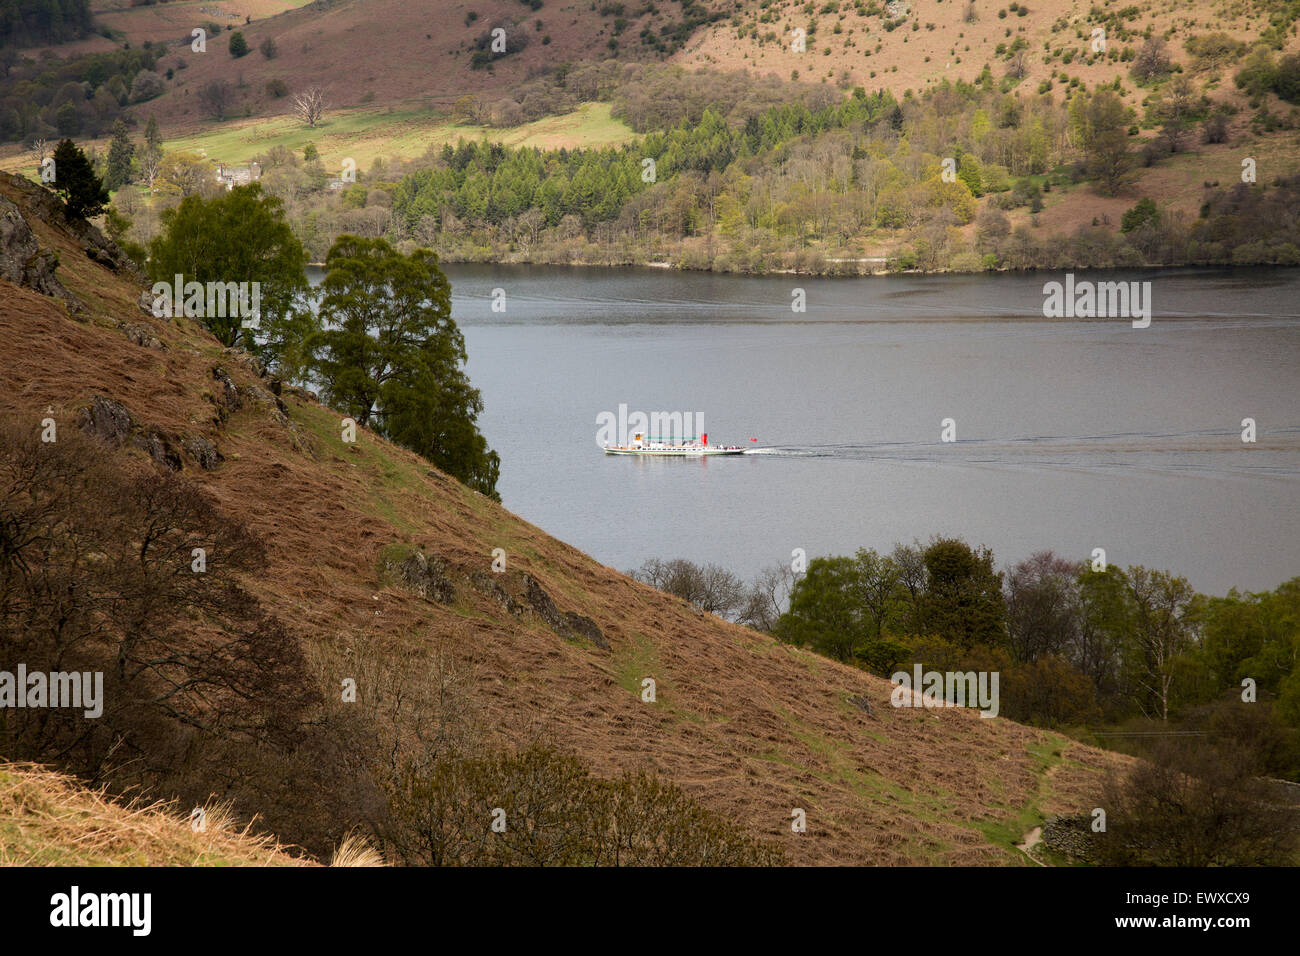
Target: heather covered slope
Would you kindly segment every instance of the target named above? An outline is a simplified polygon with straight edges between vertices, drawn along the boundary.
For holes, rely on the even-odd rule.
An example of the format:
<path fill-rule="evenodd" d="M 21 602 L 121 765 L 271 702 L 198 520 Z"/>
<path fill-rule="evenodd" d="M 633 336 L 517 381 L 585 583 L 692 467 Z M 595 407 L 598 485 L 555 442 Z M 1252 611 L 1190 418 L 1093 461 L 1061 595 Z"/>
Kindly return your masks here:
<path fill-rule="evenodd" d="M 85 310 L 75 315 L 53 298 L 0 279 L 0 412 L 29 416 L 33 430 L 50 414 L 66 429 L 100 396 L 127 409 L 133 433 L 153 436 L 149 443 L 110 453 L 168 461 L 223 509 L 242 517 L 265 544 L 269 566 L 243 583 L 304 644 L 326 701 L 349 676 L 357 680 L 359 706 L 402 700 L 417 713 L 453 684 L 482 735 L 499 744 L 547 741 L 577 755 L 602 776 L 641 768 L 656 771 L 758 838 L 784 848 L 786 861 L 797 864 L 1003 864 L 1028 862 L 1012 845 L 1047 814 L 1091 810 L 1105 769 L 1119 759 L 1047 733 L 969 711 L 892 708 L 887 682 L 705 614 L 613 571 L 434 470 L 419 458 L 360 430 L 355 444 L 341 441 L 340 416 L 301 393 L 275 389 L 244 356 L 226 352 L 191 320 L 158 320 L 137 307 L 140 287 L 127 275 L 89 259 L 74 236 L 35 214 L 23 190 L 3 176 L 0 194 L 22 211 L 40 245 L 59 254 L 56 277 Z M 400 707 L 389 712 L 398 741 L 413 731 Z M 236 811 L 275 823 L 274 809 L 236 804 Z M 792 809 L 807 811 L 807 833 L 791 833 Z M 645 677 L 657 681 L 657 702 L 640 699 Z M 286 799 L 303 800 L 291 778 L 286 771 Z M 491 570 L 496 548 L 505 553 L 506 571 Z M 335 820 L 335 840 L 357 820 Z"/>

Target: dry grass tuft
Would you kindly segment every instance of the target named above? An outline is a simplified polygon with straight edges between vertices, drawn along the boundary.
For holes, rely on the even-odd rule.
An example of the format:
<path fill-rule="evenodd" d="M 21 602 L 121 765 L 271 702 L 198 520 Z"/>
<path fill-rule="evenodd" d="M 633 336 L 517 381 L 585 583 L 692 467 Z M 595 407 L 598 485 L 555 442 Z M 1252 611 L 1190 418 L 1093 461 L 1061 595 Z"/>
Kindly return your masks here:
<path fill-rule="evenodd" d="M 205 808 L 204 829 L 198 832 L 191 824 L 191 815 L 173 803 L 134 801 L 125 805 L 108 798 L 103 791 L 89 790 L 71 777 L 30 764 L 0 763 L 0 865 L 7 866 L 172 866 L 309 865 L 272 838 L 253 831 L 253 820 L 241 828 L 231 813 L 229 804 L 212 804 Z"/>
<path fill-rule="evenodd" d="M 354 831 L 347 834 L 334 852 L 330 865 L 334 867 L 381 867 L 386 865 L 382 855 L 361 835 Z"/>

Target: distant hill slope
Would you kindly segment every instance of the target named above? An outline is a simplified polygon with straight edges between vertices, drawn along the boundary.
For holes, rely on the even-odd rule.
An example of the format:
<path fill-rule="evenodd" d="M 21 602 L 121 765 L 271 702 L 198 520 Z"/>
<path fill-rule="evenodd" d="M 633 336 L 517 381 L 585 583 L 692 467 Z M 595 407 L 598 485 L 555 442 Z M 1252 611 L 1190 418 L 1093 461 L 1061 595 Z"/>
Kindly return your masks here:
<path fill-rule="evenodd" d="M 73 304 L 0 278 L 0 410 L 30 415 L 33 426 L 50 413 L 67 429 L 97 395 L 122 404 L 135 428 L 151 428 L 156 449 L 181 449 L 172 464 L 223 509 L 240 514 L 266 543 L 270 566 L 246 584 L 271 612 L 292 626 L 319 664 L 323 688 L 371 665 L 397 670 L 416 694 L 449 667 L 464 677 L 491 738 L 513 744 L 549 739 L 605 775 L 642 768 L 656 771 L 764 840 L 780 844 L 794 864 L 1024 864 L 1013 843 L 1051 812 L 1090 812 L 1103 773 L 1124 759 L 1033 728 L 967 711 L 893 708 L 888 682 L 705 614 L 610 569 L 440 473 L 415 456 L 362 430 L 355 445 L 342 443 L 339 414 L 285 388 L 281 414 L 256 370 L 187 319 L 159 320 L 138 308 L 141 286 L 100 251 L 92 262 L 83 240 L 40 212 L 37 188 L 0 173 L 0 212 L 27 222 L 38 247 L 59 256 L 53 275 Z M 213 412 L 225 386 L 213 376 L 219 366 L 240 398 L 222 422 Z M 190 453 L 194 436 L 212 442 L 224 460 L 203 465 Z M 392 571 L 419 549 L 438 573 L 408 566 Z M 807 833 L 790 831 L 795 807 L 807 811 Z M 642 681 L 657 681 L 657 702 L 642 702 Z M 507 572 L 491 573 L 495 548 L 505 551 Z"/>
<path fill-rule="evenodd" d="M 267 92 L 268 82 L 282 80 L 291 94 L 313 87 L 323 90 L 330 107 L 422 104 L 445 109 L 462 95 L 505 93 L 536 72 L 555 65 L 605 59 L 612 54 L 611 40 L 623 59 L 660 59 L 672 49 L 660 32 L 692 22 L 678 0 L 661 0 L 657 3 L 579 0 L 317 0 L 282 12 L 284 2 L 259 5 L 276 15 L 263 17 L 257 6 L 227 2 L 210 7 L 192 3 L 166 4 L 101 15 L 103 23 L 121 32 L 111 41 L 101 36 L 52 48 L 58 56 L 111 50 L 127 41 L 137 47 L 148 40 L 168 47 L 157 71 L 174 70 L 167 94 L 142 106 L 141 114 L 155 114 L 166 128 L 211 123 L 198 104 L 198 90 L 214 80 L 230 81 L 238 89 L 228 116 L 281 114 L 290 103 Z M 226 27 L 220 34 L 208 34 L 205 53 L 191 50 L 191 30 L 213 24 Z M 229 52 L 229 36 L 236 29 L 244 35 L 251 53 L 235 60 Z M 504 53 L 491 50 L 491 31 L 503 29 Z M 277 54 L 269 60 L 258 49 L 267 38 L 275 41 Z M 663 51 L 642 42 L 637 34 L 648 27 Z M 493 62 L 479 68 L 472 66 L 473 54 L 481 49 Z M 687 0 L 689 10 L 704 11 Z"/>
<path fill-rule="evenodd" d="M 987 62 L 1001 79 L 1019 40 L 1025 42 L 1025 86 L 1031 89 L 1060 71 L 1092 87 L 1121 75 L 1129 87 L 1128 71 L 1147 34 L 1166 38 L 1168 55 L 1177 63 L 1190 63 L 1183 43 L 1190 38 L 1221 31 L 1238 40 L 1253 43 L 1270 27 L 1271 18 L 1286 8 L 1284 0 L 1253 0 L 1228 6 L 1199 0 L 1176 6 L 1151 0 L 1027 0 L 939 0 L 923 3 L 912 0 L 777 0 L 749 4 L 725 22 L 700 27 L 673 60 L 685 66 L 772 71 L 784 77 L 797 70 L 801 79 L 834 82 L 847 70 L 852 83 L 887 88 L 899 94 L 948 80 L 974 80 Z M 803 29 L 807 37 L 803 54 L 794 50 L 795 29 Z M 1223 61 L 1215 71 L 1240 65 Z M 1288 31 L 1290 48 L 1296 45 L 1295 33 Z"/>
<path fill-rule="evenodd" d="M 1171 59 L 1216 84 L 1239 65 L 1237 57 L 1193 65 L 1184 45 L 1188 39 L 1219 32 L 1251 44 L 1294 15 L 1292 0 L 1252 0 L 1229 7 L 1199 0 L 1175 8 L 1151 0 L 1092 2 L 1088 0 L 944 0 L 923 4 L 908 0 L 745 0 L 729 4 L 716 0 L 438 0 L 317 0 L 299 6 L 292 0 L 229 1 L 212 5 L 177 3 L 96 12 L 115 38 L 96 37 L 52 48 L 60 56 L 156 42 L 169 48 L 157 69 L 174 71 L 164 96 L 137 107 L 140 114 L 156 114 L 165 127 L 211 125 L 197 98 L 202 86 L 220 79 L 236 86 L 229 117 L 277 115 L 286 112 L 290 101 L 267 90 L 267 83 L 282 82 L 290 93 L 322 88 L 331 107 L 416 105 L 447 109 L 461 96 L 501 96 L 537 72 L 564 63 L 577 64 L 615 57 L 624 61 L 667 59 L 687 67 L 743 69 L 835 85 L 890 89 L 897 95 L 948 80 L 973 80 L 987 64 L 1000 79 L 1020 50 L 1025 90 L 1051 79 L 1059 86 L 1076 80 L 1090 87 L 1120 77 L 1133 94 L 1127 73 L 1146 36 L 1164 37 Z M 189 49 L 192 28 L 226 27 L 209 38 L 204 54 Z M 236 60 L 228 51 L 230 29 L 244 33 L 250 53 Z M 491 30 L 504 29 L 505 53 L 490 50 Z M 270 60 L 257 51 L 264 40 L 274 39 L 278 53 Z M 1282 31 L 1286 49 L 1297 48 L 1294 28 Z M 796 29 L 806 32 L 803 53 L 796 50 Z M 1105 30 L 1103 50 L 1096 49 L 1097 30 Z M 474 66 L 475 52 L 492 62 Z"/>

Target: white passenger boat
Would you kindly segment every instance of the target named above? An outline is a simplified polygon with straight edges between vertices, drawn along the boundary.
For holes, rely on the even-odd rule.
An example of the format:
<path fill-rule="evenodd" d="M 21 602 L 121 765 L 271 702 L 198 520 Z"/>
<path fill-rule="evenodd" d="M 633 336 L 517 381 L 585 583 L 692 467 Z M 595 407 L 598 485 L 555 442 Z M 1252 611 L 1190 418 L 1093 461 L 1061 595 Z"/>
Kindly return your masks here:
<path fill-rule="evenodd" d="M 675 437 L 664 438 L 636 433 L 628 445 L 604 445 L 604 453 L 611 455 L 634 455 L 650 457 L 691 457 L 744 454 L 746 449 L 740 446 L 709 446 L 707 432 L 697 438 L 693 436 L 679 440 Z"/>

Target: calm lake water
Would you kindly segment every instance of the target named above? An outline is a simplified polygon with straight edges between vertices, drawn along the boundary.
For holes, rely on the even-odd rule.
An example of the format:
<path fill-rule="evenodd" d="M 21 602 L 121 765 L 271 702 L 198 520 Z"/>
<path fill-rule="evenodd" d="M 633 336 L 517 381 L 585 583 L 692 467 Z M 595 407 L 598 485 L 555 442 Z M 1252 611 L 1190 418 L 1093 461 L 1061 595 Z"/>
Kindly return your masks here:
<path fill-rule="evenodd" d="M 1043 284 L 1063 274 L 829 279 L 723 276 L 655 270 L 449 265 L 454 316 L 466 335 L 471 380 L 483 393 L 482 431 L 503 459 L 499 490 L 508 509 L 622 571 L 655 556 L 718 563 L 748 578 L 762 566 L 788 562 L 795 547 L 813 556 L 952 534 L 992 548 L 1002 567 L 1045 548 L 1083 560 L 1101 546 L 1111 563 L 1171 569 L 1205 592 L 1271 588 L 1300 572 L 1300 271 L 1253 270 L 1081 273 L 1077 279 L 1151 281 L 1151 327 L 1136 330 L 1128 319 L 1043 319 Z M 743 444 L 757 453 L 728 458 L 657 460 L 605 456 L 596 444 L 598 415 L 628 411 L 698 413 L 711 442 Z M 1243 418 L 1257 422 L 1257 443 L 1241 442 Z M 956 442 L 941 442 L 942 420 L 954 419 Z M 806 292 L 807 312 L 790 309 L 795 288 Z M 505 291 L 505 313 L 492 311 L 493 289 Z"/>

